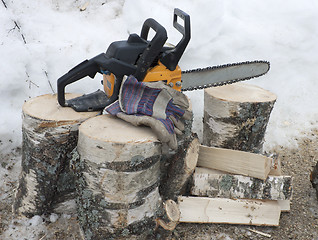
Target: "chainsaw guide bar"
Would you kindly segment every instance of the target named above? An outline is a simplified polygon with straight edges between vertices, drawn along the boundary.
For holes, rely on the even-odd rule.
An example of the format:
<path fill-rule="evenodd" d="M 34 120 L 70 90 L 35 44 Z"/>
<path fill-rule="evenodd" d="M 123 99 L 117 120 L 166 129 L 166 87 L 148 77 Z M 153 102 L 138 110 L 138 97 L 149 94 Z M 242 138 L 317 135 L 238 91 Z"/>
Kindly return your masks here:
<path fill-rule="evenodd" d="M 182 71 L 182 91 L 189 91 L 207 88 L 220 86 L 242 81 L 261 76 L 265 74 L 269 71 L 270 67 L 270 63 L 267 61 L 258 60 L 256 61 L 250 61 L 220 65 L 209 67 Z"/>

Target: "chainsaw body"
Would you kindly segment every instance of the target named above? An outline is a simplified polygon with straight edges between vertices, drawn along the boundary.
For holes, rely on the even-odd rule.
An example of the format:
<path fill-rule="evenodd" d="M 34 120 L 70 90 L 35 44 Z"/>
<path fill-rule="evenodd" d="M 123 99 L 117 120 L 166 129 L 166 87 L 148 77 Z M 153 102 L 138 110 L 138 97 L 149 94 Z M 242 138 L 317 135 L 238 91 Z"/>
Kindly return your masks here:
<path fill-rule="evenodd" d="M 139 81 L 144 81 L 148 82 L 157 81 L 164 81 L 170 86 L 181 92 L 181 70 L 178 63 L 190 39 L 190 16 L 179 9 L 174 9 L 173 26 L 182 34 L 182 38 L 175 47 L 165 46 L 167 35 L 165 28 L 152 18 L 147 19 L 143 24 L 140 36 L 136 34 L 130 34 L 127 41 L 118 41 L 111 43 L 106 52 L 98 55 L 89 60 L 85 60 L 58 79 L 57 83 L 59 104 L 64 107 L 71 107 L 77 111 L 96 111 L 104 109 L 107 106 L 117 100 L 122 80 L 125 75 L 133 75 Z M 65 100 L 65 87 L 70 84 L 87 76 L 94 78 L 97 72 L 103 75 L 103 80 L 104 92 L 99 90 L 93 93 L 69 100 Z M 150 28 L 155 31 L 155 35 L 151 40 L 147 40 Z M 183 21 L 183 25 L 177 22 L 180 17 Z"/>

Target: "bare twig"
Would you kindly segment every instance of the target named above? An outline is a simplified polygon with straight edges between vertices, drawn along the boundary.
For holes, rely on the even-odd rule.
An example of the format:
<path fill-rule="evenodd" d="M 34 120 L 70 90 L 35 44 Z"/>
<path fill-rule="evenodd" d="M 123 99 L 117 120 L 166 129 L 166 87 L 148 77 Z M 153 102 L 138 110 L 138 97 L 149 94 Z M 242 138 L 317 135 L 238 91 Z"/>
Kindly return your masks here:
<path fill-rule="evenodd" d="M 253 232 L 266 237 L 271 238 L 271 235 L 266 233 L 264 233 L 260 231 L 248 228 L 249 231 Z"/>
<path fill-rule="evenodd" d="M 48 73 L 45 69 L 44 72 L 46 76 L 50 87 L 53 93 L 54 95 L 55 93 L 55 92 L 50 81 L 48 75 Z"/>
<path fill-rule="evenodd" d="M 2 0 L 2 2 L 5 8 L 7 8 L 7 6 L 4 0 Z"/>
<path fill-rule="evenodd" d="M 24 43 L 26 44 L 26 42 L 27 44 L 26 39 L 23 33 L 22 32 L 21 28 L 17 22 L 18 21 L 12 20 L 14 23 L 15 27 L 8 32 L 10 32 L 12 30 L 18 29 L 19 32 L 22 38 Z M 8 9 L 8 8 L 5 1 L 3 0 L 1 0 L 5 8 Z"/>
<path fill-rule="evenodd" d="M 13 20 L 14 23 L 16 28 L 17 28 L 25 44 L 27 43 L 24 35 L 21 30 L 21 28 L 15 20 Z"/>
<path fill-rule="evenodd" d="M 40 87 L 32 81 L 31 82 L 30 77 L 28 73 L 26 71 L 27 78 L 26 82 L 30 83 L 29 84 L 29 89 L 31 89 L 31 86 L 32 84 L 38 88 Z"/>
<path fill-rule="evenodd" d="M 44 240 L 47 235 L 48 234 L 46 234 L 42 236 L 39 240 Z"/>

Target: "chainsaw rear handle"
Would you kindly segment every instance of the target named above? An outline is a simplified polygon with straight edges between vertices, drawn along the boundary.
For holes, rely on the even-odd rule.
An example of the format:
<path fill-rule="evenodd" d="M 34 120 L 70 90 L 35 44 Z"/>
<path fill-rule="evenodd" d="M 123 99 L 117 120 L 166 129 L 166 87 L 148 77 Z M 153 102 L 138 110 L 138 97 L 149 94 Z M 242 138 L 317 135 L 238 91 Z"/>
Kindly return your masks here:
<path fill-rule="evenodd" d="M 147 41 L 148 35 L 150 28 L 154 30 L 155 31 L 155 35 L 149 43 L 141 55 L 137 62 L 137 69 L 134 75 L 138 81 L 142 81 L 144 78 L 148 70 L 160 53 L 167 39 L 167 34 L 166 29 L 155 20 L 151 18 L 149 18 L 143 24 L 140 37 Z"/>
<path fill-rule="evenodd" d="M 67 106 L 65 99 L 65 87 L 70 84 L 87 76 L 91 76 L 89 77 L 93 78 L 99 70 L 98 66 L 94 61 L 90 60 L 86 60 L 79 64 L 57 80 L 57 97 L 59 104 L 63 107 Z"/>
<path fill-rule="evenodd" d="M 125 74 L 129 75 L 132 74 L 136 71 L 136 67 L 114 58 L 108 58 L 105 53 L 102 53 L 89 60 L 84 61 L 73 68 L 67 73 L 61 77 L 57 81 L 57 98 L 60 105 L 64 107 L 70 106 L 69 102 L 72 100 L 65 101 L 65 87 L 70 84 L 75 82 L 87 76 L 94 78 L 97 72 L 101 73 L 101 70 L 105 69 L 115 74 L 120 80 Z M 116 89 L 120 86 L 121 82 L 118 81 Z M 116 100 L 112 98 L 112 102 L 107 103 L 109 104 Z"/>
<path fill-rule="evenodd" d="M 87 76 L 94 78 L 97 72 L 101 73 L 101 70 L 105 70 L 113 73 L 117 78 L 115 89 L 118 90 L 123 76 L 133 74 L 139 81 L 143 80 L 150 66 L 159 54 L 167 38 L 166 29 L 153 19 L 147 19 L 144 23 L 142 30 L 141 37 L 147 40 L 149 29 L 152 28 L 156 33 L 152 40 L 150 41 L 137 62 L 136 66 L 126 63 L 115 58 L 110 58 L 104 53 L 102 53 L 89 60 L 86 60 L 76 66 L 67 73 L 58 79 L 57 84 L 58 94 L 57 98 L 60 105 L 64 107 L 70 106 L 75 108 L 75 102 L 71 100 L 65 101 L 65 87 L 70 84 L 75 82 Z M 118 98 L 115 96 L 110 99 L 103 99 L 101 105 L 105 104 L 105 100 L 108 106 L 109 105 Z"/>
<path fill-rule="evenodd" d="M 188 14 L 177 8 L 174 9 L 173 25 L 183 36 L 182 38 L 176 46 L 175 48 L 165 53 L 164 54 L 160 60 L 167 68 L 171 71 L 175 70 L 181 57 L 185 50 L 190 40 L 191 36 L 190 16 Z M 182 25 L 177 21 L 180 17 L 183 21 L 183 25 Z"/>

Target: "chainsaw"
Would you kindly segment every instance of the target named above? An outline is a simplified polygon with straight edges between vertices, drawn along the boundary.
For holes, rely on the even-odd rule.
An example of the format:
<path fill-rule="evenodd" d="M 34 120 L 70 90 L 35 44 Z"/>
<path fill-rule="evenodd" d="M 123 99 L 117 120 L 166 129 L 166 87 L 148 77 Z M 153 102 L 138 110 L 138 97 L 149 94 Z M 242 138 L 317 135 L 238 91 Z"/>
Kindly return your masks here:
<path fill-rule="evenodd" d="M 155 20 L 150 18 L 145 21 L 142 27 L 140 36 L 134 33 L 129 35 L 128 40 L 112 42 L 106 52 L 84 61 L 57 80 L 58 100 L 59 104 L 63 107 L 70 107 L 79 112 L 103 110 L 107 106 L 117 100 L 122 80 L 125 75 L 132 75 L 139 81 L 148 82 L 163 81 L 169 86 L 179 91 L 185 91 L 205 88 L 219 86 L 249 79 L 261 76 L 269 71 L 270 65 L 268 61 L 250 61 L 182 71 L 178 63 L 188 44 L 191 38 L 190 27 L 190 16 L 186 13 L 179 9 L 175 8 L 173 18 L 173 26 L 182 34 L 182 38 L 176 46 L 166 44 L 167 36 L 166 29 Z M 66 86 L 87 76 L 94 78 L 97 73 L 103 74 L 103 78 L 102 82 L 104 91 L 98 90 L 92 93 L 68 100 L 65 99 L 65 88 Z M 147 40 L 150 28 L 155 32 L 152 40 Z"/>

